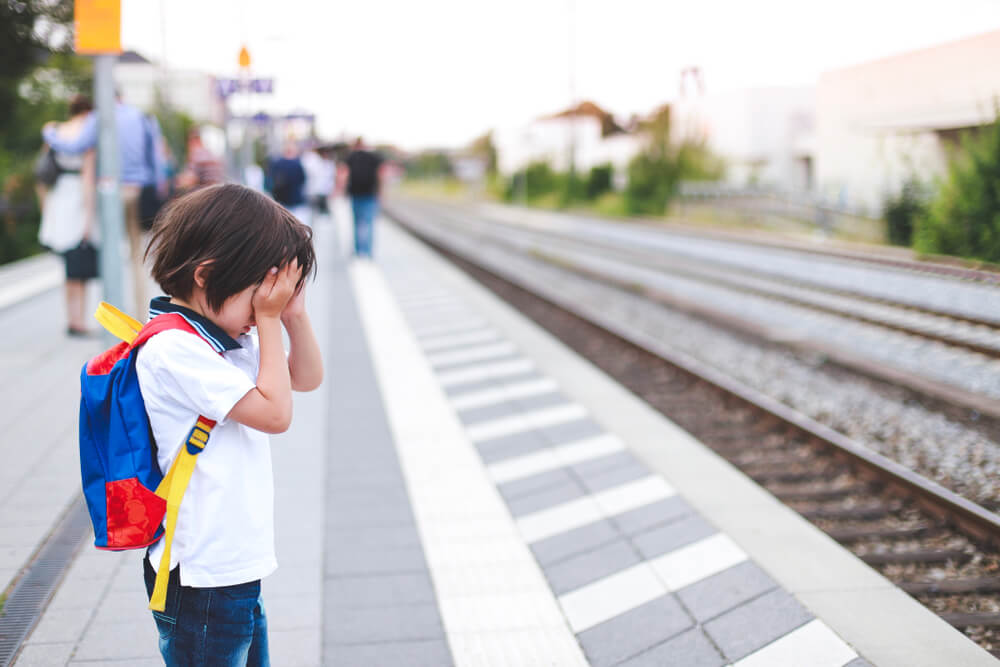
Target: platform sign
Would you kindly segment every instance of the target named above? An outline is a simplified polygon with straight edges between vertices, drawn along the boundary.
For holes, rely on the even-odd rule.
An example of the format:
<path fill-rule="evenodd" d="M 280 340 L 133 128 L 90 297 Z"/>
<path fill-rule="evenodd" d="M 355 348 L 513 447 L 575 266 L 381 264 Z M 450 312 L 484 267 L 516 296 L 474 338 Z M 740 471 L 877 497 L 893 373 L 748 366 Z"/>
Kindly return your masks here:
<path fill-rule="evenodd" d="M 116 54 L 121 52 L 121 0 L 75 0 L 74 5 L 75 49 L 78 54 Z"/>
<path fill-rule="evenodd" d="M 225 98 L 238 92 L 249 92 L 263 94 L 269 94 L 273 92 L 274 79 L 268 78 L 236 79 L 237 78 L 221 78 L 216 80 L 216 89 L 219 96 Z"/>

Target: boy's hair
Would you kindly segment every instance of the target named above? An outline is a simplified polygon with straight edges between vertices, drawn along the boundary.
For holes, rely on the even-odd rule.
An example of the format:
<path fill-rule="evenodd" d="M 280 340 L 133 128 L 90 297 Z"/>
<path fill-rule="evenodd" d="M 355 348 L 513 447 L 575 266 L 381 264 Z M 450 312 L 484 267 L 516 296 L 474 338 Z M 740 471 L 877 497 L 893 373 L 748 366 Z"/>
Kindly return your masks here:
<path fill-rule="evenodd" d="M 293 216 L 289 211 L 259 192 L 238 184 L 220 184 L 202 188 L 180 196 L 166 204 L 156 218 L 145 256 L 155 256 L 151 274 L 168 295 L 184 299 L 189 298 L 195 286 L 195 270 L 203 263 L 208 262 L 204 275 L 206 300 L 209 307 L 217 312 L 228 298 L 251 286 L 262 282 L 272 267 L 282 267 L 295 258 L 302 272 L 297 288 L 315 270 L 315 256 L 312 244 L 312 230 Z"/>

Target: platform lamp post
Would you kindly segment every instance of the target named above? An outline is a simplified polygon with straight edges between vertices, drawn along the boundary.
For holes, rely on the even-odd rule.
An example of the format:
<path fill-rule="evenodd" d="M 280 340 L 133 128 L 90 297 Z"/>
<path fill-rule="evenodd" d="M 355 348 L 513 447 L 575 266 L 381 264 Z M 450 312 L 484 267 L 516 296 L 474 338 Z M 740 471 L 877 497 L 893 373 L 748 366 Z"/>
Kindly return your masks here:
<path fill-rule="evenodd" d="M 120 191 L 120 157 L 115 112 L 116 103 L 113 78 L 114 59 L 121 51 L 120 31 L 121 21 L 120 0 L 78 0 L 74 3 L 75 49 L 78 54 L 94 55 L 94 99 L 99 121 L 97 164 L 97 212 L 101 232 L 100 267 L 104 301 L 119 306 L 124 304 L 121 245 L 124 235 L 124 214 Z M 114 336 L 105 330 L 103 337 L 109 346 L 117 341 Z"/>

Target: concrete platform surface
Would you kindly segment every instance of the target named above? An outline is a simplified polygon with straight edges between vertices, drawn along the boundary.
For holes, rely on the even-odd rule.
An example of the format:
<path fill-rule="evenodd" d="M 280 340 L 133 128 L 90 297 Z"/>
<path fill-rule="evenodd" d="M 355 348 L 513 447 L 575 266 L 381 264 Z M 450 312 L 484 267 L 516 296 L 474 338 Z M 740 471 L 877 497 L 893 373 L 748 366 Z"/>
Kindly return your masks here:
<path fill-rule="evenodd" d="M 375 262 L 344 257 L 345 207 L 337 208 L 337 223 L 322 219 L 315 230 L 321 270 L 306 299 L 324 350 L 327 380 L 319 391 L 297 396 L 292 430 L 273 439 L 279 571 L 264 584 L 273 665 L 469 665 L 894 666 L 995 664 L 993 658 L 920 606 L 627 391 L 386 220 L 378 225 Z M 6 390 L 10 404 L 0 416 L 10 428 L 19 429 L 18 411 L 31 410 L 45 425 L 45 447 L 28 455 L 4 441 L 4 453 L 26 457 L 18 471 L 6 470 L 9 502 L 28 507 L 35 501 L 23 470 L 48 470 L 48 502 L 30 522 L 0 503 L 0 531 L 11 544 L 0 569 L 14 579 L 77 490 L 74 396 L 77 366 L 98 344 L 63 341 L 58 291 L 48 290 L 0 309 L 0 320 L 33 322 L 15 343 L 32 351 L 33 365 L 0 352 L 4 372 L 20 372 L 31 392 Z M 111 554 L 83 548 L 15 664 L 20 665 L 160 665 L 155 627 L 146 609 L 138 553 Z"/>

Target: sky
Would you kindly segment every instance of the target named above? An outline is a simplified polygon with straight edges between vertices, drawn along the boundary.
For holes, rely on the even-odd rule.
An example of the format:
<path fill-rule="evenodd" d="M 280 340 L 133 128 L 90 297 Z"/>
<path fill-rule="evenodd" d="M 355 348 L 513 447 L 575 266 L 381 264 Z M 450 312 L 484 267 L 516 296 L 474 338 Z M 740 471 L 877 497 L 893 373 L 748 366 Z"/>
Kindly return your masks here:
<path fill-rule="evenodd" d="M 275 94 L 261 97 L 255 108 L 278 112 L 301 110 L 316 113 L 318 132 L 324 138 L 363 136 L 373 143 L 391 143 L 407 149 L 461 146 L 494 127 L 514 125 L 569 107 L 573 101 L 592 100 L 617 115 L 643 114 L 677 97 L 681 69 L 698 65 L 709 93 L 759 86 L 815 84 L 823 72 L 1000 29 L 1000 3 L 995 0 L 951 0 L 947 3 L 906 0 L 840 0 L 834 4 L 797 0 L 701 0 L 695 3 L 664 0 L 371 0 L 122 0 L 122 46 L 177 69 L 195 69 L 219 76 L 236 76 L 240 46 L 248 46 L 253 75 L 275 79 Z"/>

